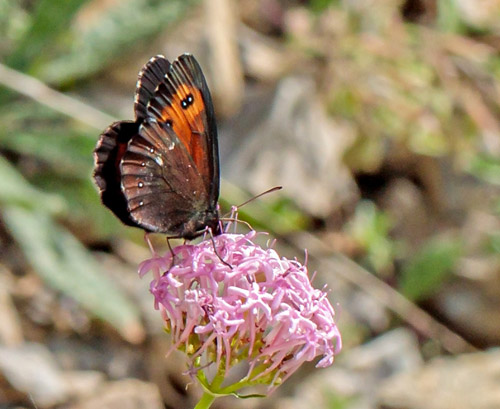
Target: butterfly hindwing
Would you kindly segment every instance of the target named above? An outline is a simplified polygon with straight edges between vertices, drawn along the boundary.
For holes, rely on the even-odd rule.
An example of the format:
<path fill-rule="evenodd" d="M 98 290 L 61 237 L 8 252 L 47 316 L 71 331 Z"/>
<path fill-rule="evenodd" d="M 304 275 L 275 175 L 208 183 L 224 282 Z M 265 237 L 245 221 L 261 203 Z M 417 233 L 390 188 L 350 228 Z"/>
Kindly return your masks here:
<path fill-rule="evenodd" d="M 99 190 L 103 204 L 110 208 L 123 223 L 134 226 L 134 222 L 130 217 L 128 210 L 127 202 L 121 190 L 121 181 L 120 162 L 127 149 L 129 141 L 138 134 L 138 124 L 130 121 L 120 121 L 114 123 L 110 126 L 101 134 L 94 152 L 94 160 L 95 164 L 94 173 L 94 178 Z"/>
<path fill-rule="evenodd" d="M 122 191 L 127 201 L 130 215 L 139 225 L 151 231 L 161 232 L 180 233 L 183 223 L 203 212 L 208 198 L 208 193 L 198 172 L 189 154 L 174 132 L 168 126 L 149 119 L 141 125 L 138 136 L 130 141 L 126 152 L 121 161 Z"/>

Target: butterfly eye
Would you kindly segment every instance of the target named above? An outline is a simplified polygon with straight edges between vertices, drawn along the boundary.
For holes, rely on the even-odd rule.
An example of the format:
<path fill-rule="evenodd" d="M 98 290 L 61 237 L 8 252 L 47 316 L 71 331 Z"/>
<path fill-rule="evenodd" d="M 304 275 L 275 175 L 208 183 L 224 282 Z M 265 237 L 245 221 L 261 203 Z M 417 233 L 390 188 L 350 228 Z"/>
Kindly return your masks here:
<path fill-rule="evenodd" d="M 166 125 L 169 127 L 172 127 L 173 125 L 173 121 L 171 119 L 167 119 L 166 121 Z"/>
<path fill-rule="evenodd" d="M 194 103 L 194 98 L 192 94 L 188 94 L 185 99 L 184 98 L 181 102 L 181 107 L 184 109 L 186 109 Z"/>

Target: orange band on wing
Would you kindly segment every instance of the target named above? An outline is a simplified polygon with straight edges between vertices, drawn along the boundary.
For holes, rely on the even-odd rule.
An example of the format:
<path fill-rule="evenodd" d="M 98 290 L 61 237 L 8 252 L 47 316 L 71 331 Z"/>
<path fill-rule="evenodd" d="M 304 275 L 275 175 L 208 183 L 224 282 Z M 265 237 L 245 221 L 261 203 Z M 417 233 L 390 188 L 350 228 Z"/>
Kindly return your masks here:
<path fill-rule="evenodd" d="M 203 139 L 199 137 L 205 134 L 206 130 L 203 120 L 205 113 L 205 107 L 201 92 L 199 89 L 187 84 L 182 84 L 176 89 L 176 93 L 172 97 L 172 103 L 164 107 L 161 113 L 161 120 L 172 128 L 181 141 L 185 146 L 192 157 L 200 173 L 204 174 L 209 170 L 204 168 L 206 168 L 205 147 L 201 145 Z"/>

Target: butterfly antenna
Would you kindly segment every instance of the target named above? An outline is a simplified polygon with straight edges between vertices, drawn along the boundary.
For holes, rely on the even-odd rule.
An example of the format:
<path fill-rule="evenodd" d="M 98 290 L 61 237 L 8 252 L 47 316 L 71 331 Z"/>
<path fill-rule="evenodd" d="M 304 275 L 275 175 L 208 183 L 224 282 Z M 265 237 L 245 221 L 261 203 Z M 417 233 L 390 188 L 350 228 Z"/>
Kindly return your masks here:
<path fill-rule="evenodd" d="M 259 198 L 265 195 L 282 189 L 282 186 L 276 186 L 274 187 L 269 189 L 249 199 L 236 207 L 238 209 L 251 202 L 254 200 Z"/>

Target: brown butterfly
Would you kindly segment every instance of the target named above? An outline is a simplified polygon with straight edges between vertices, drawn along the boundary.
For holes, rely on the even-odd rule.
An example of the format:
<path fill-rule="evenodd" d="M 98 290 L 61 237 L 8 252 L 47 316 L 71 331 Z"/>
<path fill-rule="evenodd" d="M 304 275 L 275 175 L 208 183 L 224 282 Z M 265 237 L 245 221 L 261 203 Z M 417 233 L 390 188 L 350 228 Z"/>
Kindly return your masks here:
<path fill-rule="evenodd" d="M 120 121 L 114 123 L 101 134 L 94 152 L 95 167 L 94 178 L 99 189 L 102 201 L 122 222 L 130 226 L 140 227 L 149 232 L 165 233 L 173 237 L 192 239 L 210 229 L 214 235 L 221 234 L 217 206 L 220 185 L 217 129 L 211 96 L 200 66 L 191 54 L 183 54 L 171 63 L 161 55 L 152 58 L 139 73 L 135 98 L 135 121 Z"/>

